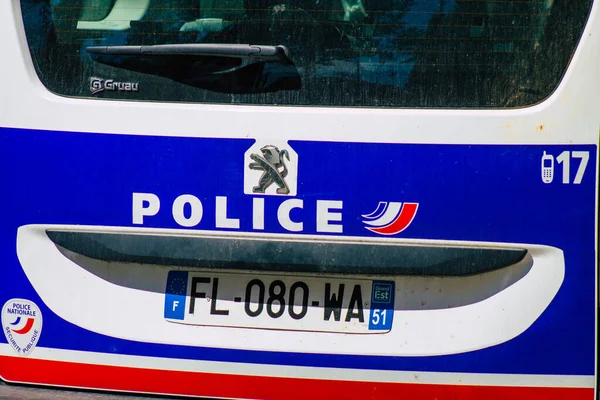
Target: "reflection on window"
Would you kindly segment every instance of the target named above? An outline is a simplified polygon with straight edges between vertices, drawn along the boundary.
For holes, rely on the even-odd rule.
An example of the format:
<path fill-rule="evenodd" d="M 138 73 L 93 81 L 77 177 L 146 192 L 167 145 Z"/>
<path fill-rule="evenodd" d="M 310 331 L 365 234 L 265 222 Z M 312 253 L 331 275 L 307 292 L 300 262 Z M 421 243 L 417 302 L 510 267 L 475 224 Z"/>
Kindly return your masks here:
<path fill-rule="evenodd" d="M 93 96 L 135 100 L 183 101 L 262 104 L 389 107 L 518 107 L 541 101 L 553 91 L 562 77 L 582 32 L 592 0 L 573 2 L 563 0 L 183 0 L 21 0 L 28 41 L 39 76 L 49 89 L 64 95 L 90 96 L 89 79 L 96 76 L 141 84 L 139 92 L 104 91 Z M 249 44 L 287 47 L 291 64 L 256 59 L 223 59 L 190 55 L 168 56 L 115 56 L 93 57 L 85 51 L 88 46 L 142 46 L 189 43 Z M 285 83 L 293 78 L 299 83 L 292 85 Z"/>

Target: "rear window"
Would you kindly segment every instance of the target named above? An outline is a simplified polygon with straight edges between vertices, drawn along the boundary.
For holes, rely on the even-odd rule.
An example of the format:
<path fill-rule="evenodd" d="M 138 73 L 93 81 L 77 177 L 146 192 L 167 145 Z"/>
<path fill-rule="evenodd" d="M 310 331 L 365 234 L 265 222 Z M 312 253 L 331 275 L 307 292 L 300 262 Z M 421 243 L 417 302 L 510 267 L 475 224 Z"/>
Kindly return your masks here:
<path fill-rule="evenodd" d="M 592 0 L 197 0 L 20 0 L 28 44 L 39 77 L 49 90 L 61 95 L 112 99 L 242 104 L 372 107 L 494 108 L 521 107 L 541 101 L 555 89 L 564 73 L 584 28 Z"/>

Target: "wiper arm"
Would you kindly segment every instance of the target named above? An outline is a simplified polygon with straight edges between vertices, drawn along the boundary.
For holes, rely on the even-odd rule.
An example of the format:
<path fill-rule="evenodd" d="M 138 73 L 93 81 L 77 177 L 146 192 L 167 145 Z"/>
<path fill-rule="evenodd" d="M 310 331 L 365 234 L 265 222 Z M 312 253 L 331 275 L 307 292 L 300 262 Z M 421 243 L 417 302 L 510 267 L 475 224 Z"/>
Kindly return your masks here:
<path fill-rule="evenodd" d="M 153 56 L 187 55 L 194 56 L 207 56 L 237 58 L 253 58 L 268 61 L 277 61 L 285 63 L 290 62 L 288 55 L 288 49 L 284 46 L 253 45 L 245 44 L 221 44 L 215 43 L 205 44 L 171 44 L 140 46 L 91 46 L 86 48 L 87 53 L 98 55 Z"/>
<path fill-rule="evenodd" d="M 288 49 L 283 46 L 271 46 L 240 44 L 198 43 L 196 44 L 180 44 L 105 46 L 90 46 L 85 49 L 93 61 L 114 67 L 168 78 L 195 87 L 225 93 L 253 94 L 287 90 L 299 90 L 302 85 L 299 73 L 295 65 L 288 56 Z"/>

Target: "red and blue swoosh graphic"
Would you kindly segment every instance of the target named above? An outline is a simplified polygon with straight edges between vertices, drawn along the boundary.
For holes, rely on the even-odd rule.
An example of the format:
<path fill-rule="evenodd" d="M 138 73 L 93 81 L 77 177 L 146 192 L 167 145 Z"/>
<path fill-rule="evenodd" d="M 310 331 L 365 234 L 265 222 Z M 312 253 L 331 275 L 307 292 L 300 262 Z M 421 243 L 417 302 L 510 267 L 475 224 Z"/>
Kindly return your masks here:
<path fill-rule="evenodd" d="M 25 320 L 24 324 L 22 324 L 22 319 L 20 316 L 12 323 L 10 323 L 11 327 L 11 331 L 14 333 L 22 335 L 23 334 L 27 334 L 33 327 L 35 320 L 35 318 L 30 317 Z M 21 326 L 20 329 L 16 327 Z"/>
<path fill-rule="evenodd" d="M 377 208 L 371 214 L 362 215 L 364 224 L 368 225 L 365 228 L 375 233 L 383 235 L 394 235 L 399 233 L 406 229 L 411 224 L 415 217 L 417 212 L 419 203 L 384 202 L 379 202 Z"/>

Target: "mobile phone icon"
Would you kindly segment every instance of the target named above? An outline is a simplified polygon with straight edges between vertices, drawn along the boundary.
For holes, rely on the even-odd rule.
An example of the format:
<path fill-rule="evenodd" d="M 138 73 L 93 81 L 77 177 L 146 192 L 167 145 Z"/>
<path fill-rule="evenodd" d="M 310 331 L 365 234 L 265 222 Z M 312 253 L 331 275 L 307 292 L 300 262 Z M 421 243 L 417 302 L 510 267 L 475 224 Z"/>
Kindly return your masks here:
<path fill-rule="evenodd" d="M 554 158 L 552 155 L 548 154 L 544 150 L 541 162 L 541 173 L 542 181 L 547 184 L 551 183 L 553 181 L 554 165 Z"/>

